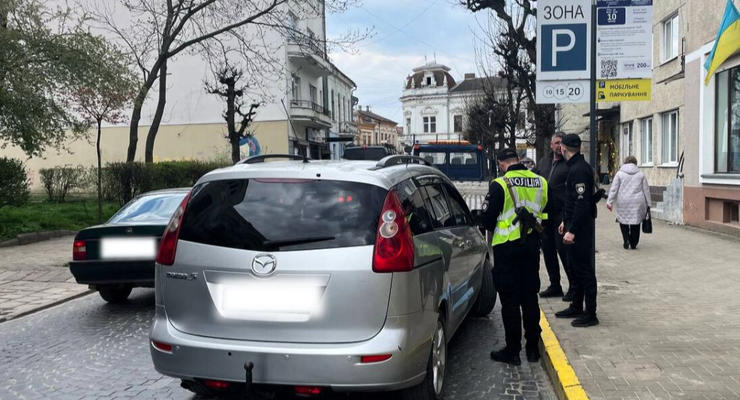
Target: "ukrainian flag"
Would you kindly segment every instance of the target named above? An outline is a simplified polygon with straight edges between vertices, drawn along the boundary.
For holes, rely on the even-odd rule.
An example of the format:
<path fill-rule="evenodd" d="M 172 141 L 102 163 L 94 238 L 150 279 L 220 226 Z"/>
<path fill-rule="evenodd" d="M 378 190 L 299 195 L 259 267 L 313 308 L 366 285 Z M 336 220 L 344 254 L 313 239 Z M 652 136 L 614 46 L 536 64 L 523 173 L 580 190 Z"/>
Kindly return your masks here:
<path fill-rule="evenodd" d="M 717 68 L 740 48 L 740 13 L 734 5 L 732 0 L 727 0 L 727 4 L 719 31 L 713 48 L 703 67 L 707 70 L 707 74 L 704 85 L 708 84 Z"/>

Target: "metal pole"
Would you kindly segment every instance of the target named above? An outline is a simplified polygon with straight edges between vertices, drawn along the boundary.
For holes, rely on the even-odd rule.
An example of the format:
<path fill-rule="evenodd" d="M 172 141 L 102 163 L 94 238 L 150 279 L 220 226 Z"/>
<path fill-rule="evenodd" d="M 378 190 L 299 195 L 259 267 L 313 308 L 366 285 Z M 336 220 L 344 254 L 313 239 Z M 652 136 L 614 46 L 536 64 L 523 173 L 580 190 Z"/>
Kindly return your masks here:
<path fill-rule="evenodd" d="M 589 149 L 590 163 L 594 171 L 597 171 L 597 155 L 598 139 L 596 113 L 597 112 L 596 95 L 596 62 L 597 40 L 597 11 L 596 0 L 592 0 L 591 13 L 591 35 L 590 58 L 590 85 L 589 140 Z M 594 225 L 591 239 L 592 243 L 591 253 L 591 265 L 594 269 L 596 264 L 595 259 L 596 234 Z"/>

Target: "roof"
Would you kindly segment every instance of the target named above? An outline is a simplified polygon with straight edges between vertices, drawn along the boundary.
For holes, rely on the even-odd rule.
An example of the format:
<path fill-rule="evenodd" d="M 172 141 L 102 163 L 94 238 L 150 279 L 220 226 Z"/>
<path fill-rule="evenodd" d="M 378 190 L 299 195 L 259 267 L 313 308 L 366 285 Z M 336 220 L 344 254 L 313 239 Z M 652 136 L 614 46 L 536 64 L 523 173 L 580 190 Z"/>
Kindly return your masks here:
<path fill-rule="evenodd" d="M 356 112 L 357 112 L 359 116 L 366 116 L 377 120 L 383 122 L 392 123 L 390 124 L 398 125 L 398 123 L 389 119 L 374 113 L 370 111 L 367 111 L 358 109 Z"/>
<path fill-rule="evenodd" d="M 145 192 L 140 194 L 139 196 L 157 195 L 166 194 L 186 193 L 190 191 L 192 189 L 189 187 L 183 187 L 179 188 L 173 188 L 161 189 Z"/>
<path fill-rule="evenodd" d="M 454 87 L 456 83 L 455 79 L 447 71 L 443 70 L 436 70 L 432 72 L 434 81 L 432 86 L 439 87 L 443 87 L 446 78 L 447 87 L 450 88 Z M 424 87 L 422 83 L 427 70 L 421 70 L 423 71 L 415 72 L 412 76 L 407 77 L 405 89 L 416 89 Z"/>
<path fill-rule="evenodd" d="M 279 161 L 250 164 L 240 164 L 212 171 L 202 177 L 197 183 L 209 181 L 229 179 L 268 178 L 317 179 L 357 182 L 369 184 L 388 189 L 405 179 L 418 174 L 434 174 L 445 177 L 437 168 L 416 164 L 404 164 L 377 169 L 377 161 L 352 161 L 346 160 L 334 161 L 316 160 L 305 163 L 299 159 L 295 161 Z"/>
<path fill-rule="evenodd" d="M 505 79 L 496 77 L 484 77 L 482 78 L 478 78 L 468 79 L 464 80 L 451 89 L 450 88 L 450 93 L 455 93 L 475 91 L 483 91 L 488 81 L 494 86 L 505 86 L 506 82 Z"/>

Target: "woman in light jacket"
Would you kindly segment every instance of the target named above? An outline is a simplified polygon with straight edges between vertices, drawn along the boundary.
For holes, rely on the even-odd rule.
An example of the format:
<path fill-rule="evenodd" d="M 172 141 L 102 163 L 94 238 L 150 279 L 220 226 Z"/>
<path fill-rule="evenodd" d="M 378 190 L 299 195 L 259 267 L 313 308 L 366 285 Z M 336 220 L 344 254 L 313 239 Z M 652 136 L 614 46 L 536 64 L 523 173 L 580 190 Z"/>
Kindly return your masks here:
<path fill-rule="evenodd" d="M 615 176 L 610 188 L 606 207 L 612 212 L 615 202 L 617 210 L 616 214 L 624 241 L 623 245 L 624 249 L 635 249 L 639 241 L 640 231 L 640 225 L 648 212 L 650 195 L 649 186 L 646 178 L 637 166 L 637 159 L 633 156 L 628 156 Z"/>

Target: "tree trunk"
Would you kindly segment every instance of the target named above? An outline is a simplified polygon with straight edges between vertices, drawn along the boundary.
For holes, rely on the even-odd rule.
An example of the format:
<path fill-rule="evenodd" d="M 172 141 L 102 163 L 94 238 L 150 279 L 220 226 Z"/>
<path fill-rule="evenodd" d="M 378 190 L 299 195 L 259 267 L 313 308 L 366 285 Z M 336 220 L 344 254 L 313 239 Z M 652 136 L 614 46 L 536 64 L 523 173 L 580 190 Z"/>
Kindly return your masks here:
<path fill-rule="evenodd" d="M 159 97 L 156 111 L 147 135 L 145 150 L 145 163 L 153 163 L 153 150 L 156 137 L 161 120 L 163 115 L 166 102 L 166 93 L 167 89 L 166 85 L 167 73 L 167 61 L 166 59 L 162 61 L 159 71 Z"/>
<path fill-rule="evenodd" d="M 236 108 L 235 103 L 236 95 L 235 91 L 236 79 L 231 79 L 226 81 L 227 85 L 227 109 L 225 117 L 226 117 L 227 126 L 231 148 L 231 156 L 233 164 L 240 161 L 239 136 L 236 128 L 236 124 L 235 120 L 236 116 Z"/>
<path fill-rule="evenodd" d="M 140 89 L 135 99 L 131 119 L 129 135 L 129 143 L 127 155 L 127 162 L 130 163 L 134 162 L 137 149 L 138 139 L 138 128 L 141 117 L 142 108 L 149 91 L 155 82 L 157 76 L 158 64 L 154 64 L 156 69 L 152 70 Z"/>
<path fill-rule="evenodd" d="M 101 148 L 100 144 L 101 142 L 101 125 L 102 121 L 99 117 L 97 120 L 97 139 L 96 143 L 97 155 L 97 177 L 98 211 L 98 222 L 102 224 L 102 189 Z"/>

